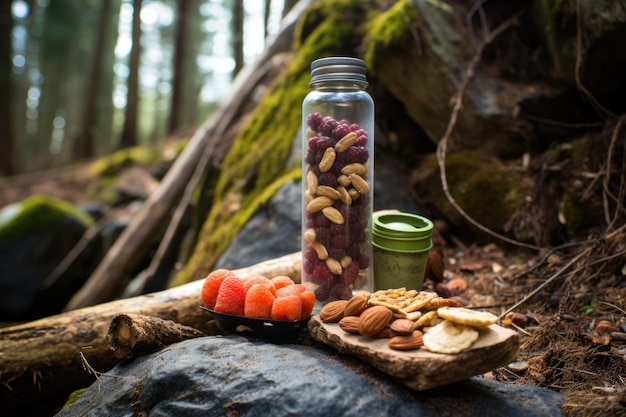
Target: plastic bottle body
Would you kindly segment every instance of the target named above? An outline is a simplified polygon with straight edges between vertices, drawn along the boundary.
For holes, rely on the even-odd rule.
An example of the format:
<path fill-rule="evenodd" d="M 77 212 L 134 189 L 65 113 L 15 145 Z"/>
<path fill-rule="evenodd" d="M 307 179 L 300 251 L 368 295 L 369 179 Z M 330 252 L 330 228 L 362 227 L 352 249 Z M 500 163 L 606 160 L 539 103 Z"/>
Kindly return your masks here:
<path fill-rule="evenodd" d="M 365 90 L 364 66 L 360 60 L 337 58 L 330 58 L 325 62 L 312 64 L 312 68 L 322 69 L 322 76 L 312 71 L 311 91 L 303 101 L 302 140 L 303 155 L 302 266 L 302 282 L 315 292 L 318 305 L 337 299 L 348 299 L 356 292 L 373 290 L 371 228 L 372 224 L 374 156 L 373 152 L 374 108 L 373 100 Z M 330 69 L 323 66 L 329 62 Z M 356 70 L 356 75 L 349 70 Z M 357 67 L 350 66 L 356 62 Z"/>

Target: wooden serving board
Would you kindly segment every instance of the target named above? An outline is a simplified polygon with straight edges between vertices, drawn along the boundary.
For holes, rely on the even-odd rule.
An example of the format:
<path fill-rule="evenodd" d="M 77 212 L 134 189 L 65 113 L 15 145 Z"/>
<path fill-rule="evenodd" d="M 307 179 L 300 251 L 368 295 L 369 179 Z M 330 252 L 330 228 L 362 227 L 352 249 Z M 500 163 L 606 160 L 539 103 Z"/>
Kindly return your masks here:
<path fill-rule="evenodd" d="M 413 389 L 421 391 L 459 381 L 494 370 L 515 360 L 519 352 L 519 335 L 515 332 L 495 324 L 480 330 L 480 337 L 469 349 L 458 354 L 444 354 L 432 353 L 423 348 L 409 351 L 397 351 L 388 347 L 388 339 L 377 339 L 346 333 L 336 324 L 323 323 L 317 314 L 310 318 L 308 325 L 309 334 L 316 340 L 324 343 L 336 349 L 340 352 L 354 355 Z"/>

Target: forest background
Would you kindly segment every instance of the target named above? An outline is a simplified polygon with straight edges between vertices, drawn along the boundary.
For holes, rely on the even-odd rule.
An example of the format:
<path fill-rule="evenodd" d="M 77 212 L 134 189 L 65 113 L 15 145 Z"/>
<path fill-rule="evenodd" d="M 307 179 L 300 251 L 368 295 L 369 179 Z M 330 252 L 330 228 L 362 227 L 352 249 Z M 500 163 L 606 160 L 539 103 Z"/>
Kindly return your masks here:
<path fill-rule="evenodd" d="M 228 90 L 232 78 L 264 48 L 265 39 L 278 31 L 281 19 L 296 1 L 270 0 L 17 0 L 0 2 L 0 123 L 3 127 L 0 139 L 0 175 L 14 175 L 60 167 L 108 154 L 118 149 L 139 145 L 159 145 L 168 138 L 187 136 L 207 117 Z"/>

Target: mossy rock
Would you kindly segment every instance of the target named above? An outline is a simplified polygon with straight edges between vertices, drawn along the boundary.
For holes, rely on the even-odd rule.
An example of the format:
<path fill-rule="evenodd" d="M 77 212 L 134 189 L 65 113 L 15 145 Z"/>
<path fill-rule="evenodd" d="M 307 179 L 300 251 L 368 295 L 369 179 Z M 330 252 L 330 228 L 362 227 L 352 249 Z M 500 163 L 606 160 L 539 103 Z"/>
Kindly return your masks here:
<path fill-rule="evenodd" d="M 9 205 L 0 210 L 0 239 L 16 239 L 37 231 L 54 225 L 65 219 L 70 218 L 85 225 L 86 228 L 93 225 L 93 219 L 83 211 L 69 202 L 53 197 L 42 195 L 34 195 L 21 202 Z"/>
<path fill-rule="evenodd" d="M 410 118 L 423 130 L 433 143 L 437 143 L 446 131 L 452 112 L 451 99 L 455 98 L 467 70 L 473 49 L 469 42 L 465 28 L 458 24 L 458 13 L 448 2 L 423 0 L 399 1 L 390 9 L 369 22 L 365 43 L 367 64 L 378 86 L 383 87 L 403 105 Z M 527 151 L 534 137 L 534 131 L 529 123 L 514 116 L 520 98 L 528 94 L 533 88 L 531 83 L 511 82 L 494 76 L 478 65 L 463 94 L 463 108 L 458 114 L 455 128 L 451 133 L 448 146 L 451 150 L 478 149 L 506 158 L 516 157 Z"/>
<path fill-rule="evenodd" d="M 505 226 L 526 195 L 534 193 L 531 184 L 526 183 L 518 173 L 508 170 L 501 161 L 485 153 L 477 151 L 463 151 L 446 156 L 446 177 L 450 193 L 456 202 L 470 217 L 489 229 L 499 233 L 505 233 Z M 493 239 L 474 228 L 468 228 L 468 222 L 450 203 L 443 191 L 438 163 L 435 155 L 428 155 L 414 174 L 414 186 L 419 199 L 425 203 L 434 218 L 446 219 L 453 227 L 464 231 L 467 238 L 485 242 Z"/>

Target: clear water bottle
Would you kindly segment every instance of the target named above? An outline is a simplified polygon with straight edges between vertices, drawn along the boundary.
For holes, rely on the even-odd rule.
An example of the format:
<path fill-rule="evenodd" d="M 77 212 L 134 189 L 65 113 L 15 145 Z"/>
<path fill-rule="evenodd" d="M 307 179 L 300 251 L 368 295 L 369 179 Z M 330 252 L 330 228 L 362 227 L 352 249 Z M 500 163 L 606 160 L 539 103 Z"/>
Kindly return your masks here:
<path fill-rule="evenodd" d="M 310 91 L 303 103 L 302 137 L 303 151 L 302 174 L 303 179 L 302 242 L 302 283 L 315 292 L 318 306 L 337 299 L 349 299 L 356 292 L 373 290 L 371 229 L 372 223 L 373 183 L 374 104 L 372 98 L 365 90 L 368 85 L 365 64 L 361 59 L 343 57 L 331 57 L 315 60 L 311 65 Z"/>

